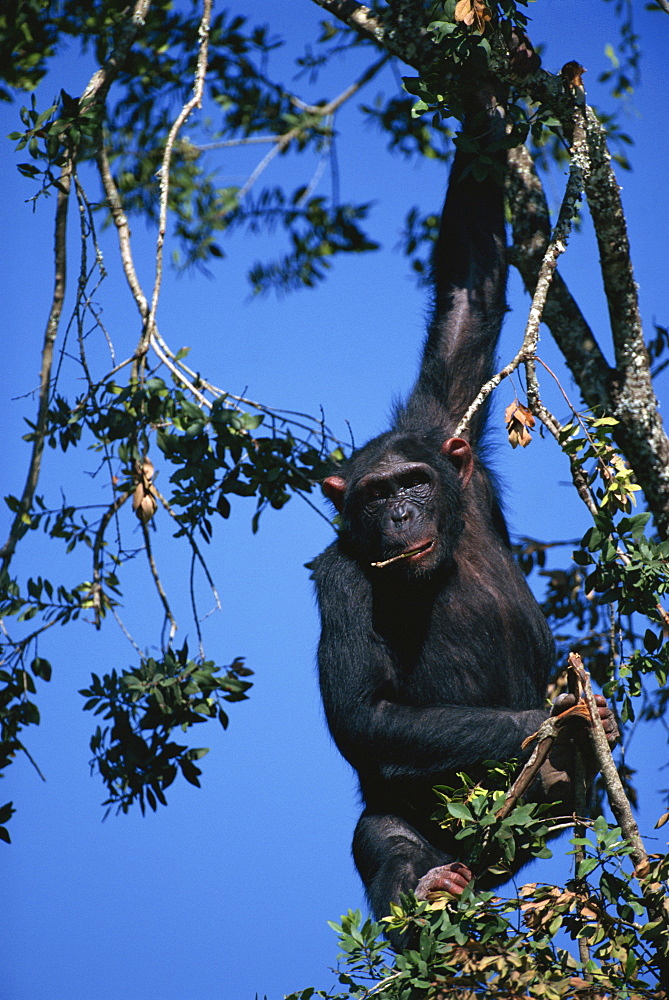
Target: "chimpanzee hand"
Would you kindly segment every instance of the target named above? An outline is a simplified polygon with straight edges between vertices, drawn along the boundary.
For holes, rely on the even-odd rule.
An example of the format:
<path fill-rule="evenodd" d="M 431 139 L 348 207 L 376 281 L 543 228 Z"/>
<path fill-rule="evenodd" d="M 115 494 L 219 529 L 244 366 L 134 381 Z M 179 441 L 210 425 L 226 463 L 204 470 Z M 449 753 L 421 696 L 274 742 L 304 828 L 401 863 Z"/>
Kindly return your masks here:
<path fill-rule="evenodd" d="M 598 712 L 610 747 L 613 748 L 619 737 L 619 733 L 615 717 L 606 700 L 603 695 L 595 695 L 595 701 L 598 707 Z M 560 715 L 561 713 L 574 706 L 577 702 L 575 695 L 569 693 L 565 693 L 558 696 L 554 701 L 551 712 L 552 716 Z M 560 737 L 558 737 L 558 744 L 560 741 Z M 574 724 L 578 724 L 576 720 Z"/>
<path fill-rule="evenodd" d="M 597 768 L 587 735 L 587 720 L 582 717 L 576 716 L 562 728 L 549 755 L 540 772 L 541 782 L 544 794 L 549 801 L 561 801 L 570 809 L 573 801 L 572 785 L 575 759 L 577 749 L 583 753 L 586 767 L 586 780 L 589 785 L 596 774 Z M 599 715 L 610 747 L 614 747 L 619 735 L 616 720 L 605 698 L 597 694 L 595 698 Z M 551 711 L 552 716 L 559 715 L 577 704 L 577 699 L 573 694 L 565 693 L 556 698 Z"/>
<path fill-rule="evenodd" d="M 461 895 L 464 889 L 469 885 L 473 878 L 471 871 L 463 863 L 455 862 L 442 866 L 436 867 L 430 870 L 419 881 L 415 890 L 416 897 L 420 900 L 428 900 L 432 892 L 445 891 L 456 897 Z"/>

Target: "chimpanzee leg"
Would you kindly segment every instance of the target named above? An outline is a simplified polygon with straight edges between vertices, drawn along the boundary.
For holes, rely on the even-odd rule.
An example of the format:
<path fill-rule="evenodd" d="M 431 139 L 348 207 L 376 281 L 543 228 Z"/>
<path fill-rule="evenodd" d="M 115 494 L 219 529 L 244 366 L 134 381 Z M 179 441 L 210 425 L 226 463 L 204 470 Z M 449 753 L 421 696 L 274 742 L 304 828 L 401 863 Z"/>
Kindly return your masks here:
<path fill-rule="evenodd" d="M 378 919 L 388 914 L 390 901 L 397 902 L 401 893 L 410 891 L 415 892 L 419 881 L 429 871 L 453 863 L 453 857 L 430 844 L 416 829 L 399 816 L 365 810 L 361 816 L 356 828 L 353 841 L 353 857 L 366 889 L 373 912 Z M 466 883 L 469 879 L 465 877 L 462 881 Z"/>

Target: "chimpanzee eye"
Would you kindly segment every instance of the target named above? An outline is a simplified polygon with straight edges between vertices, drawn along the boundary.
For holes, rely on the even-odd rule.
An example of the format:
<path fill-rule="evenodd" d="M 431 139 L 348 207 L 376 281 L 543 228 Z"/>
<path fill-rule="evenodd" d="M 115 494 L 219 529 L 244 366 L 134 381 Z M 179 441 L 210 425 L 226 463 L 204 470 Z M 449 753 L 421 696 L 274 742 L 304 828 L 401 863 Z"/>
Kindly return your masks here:
<path fill-rule="evenodd" d="M 414 471 L 407 474 L 401 478 L 401 486 L 405 489 L 409 489 L 428 484 L 430 480 L 429 476 L 424 471 Z"/>

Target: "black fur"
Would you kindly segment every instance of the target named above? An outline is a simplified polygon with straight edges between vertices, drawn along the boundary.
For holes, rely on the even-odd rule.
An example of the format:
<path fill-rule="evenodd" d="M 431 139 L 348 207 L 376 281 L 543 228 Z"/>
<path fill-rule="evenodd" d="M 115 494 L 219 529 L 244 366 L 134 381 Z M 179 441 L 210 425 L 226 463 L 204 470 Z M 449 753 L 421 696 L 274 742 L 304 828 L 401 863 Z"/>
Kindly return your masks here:
<path fill-rule="evenodd" d="M 319 659 L 321 689 L 328 724 L 338 748 L 358 773 L 365 807 L 354 836 L 353 854 L 377 918 L 389 912 L 389 902 L 415 886 L 428 870 L 457 859 L 457 847 L 430 818 L 436 804 L 431 787 L 450 780 L 459 769 L 475 776 L 484 760 L 518 757 L 521 742 L 544 721 L 546 681 L 554 663 L 554 645 L 545 620 L 511 554 L 508 534 L 490 475 L 475 450 L 483 430 L 485 411 L 480 409 L 463 440 L 451 438 L 458 422 L 491 372 L 505 305 L 505 241 L 502 187 L 504 153 L 495 149 L 503 133 L 498 109 L 473 125 L 497 168 L 480 182 L 471 175 L 472 157 L 458 151 L 453 165 L 434 258 L 434 307 L 418 380 L 406 404 L 398 410 L 392 429 L 366 445 L 323 486 L 343 516 L 340 537 L 313 564 L 322 622 Z"/>

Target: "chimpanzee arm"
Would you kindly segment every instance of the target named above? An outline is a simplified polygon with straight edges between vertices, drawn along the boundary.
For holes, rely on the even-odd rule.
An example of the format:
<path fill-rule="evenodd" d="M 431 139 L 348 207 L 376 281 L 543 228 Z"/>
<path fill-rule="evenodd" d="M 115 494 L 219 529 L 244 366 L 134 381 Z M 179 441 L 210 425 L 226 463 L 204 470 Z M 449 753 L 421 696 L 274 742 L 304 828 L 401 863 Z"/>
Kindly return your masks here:
<path fill-rule="evenodd" d="M 356 564 L 330 549 L 319 558 L 315 574 L 321 608 L 323 628 L 319 649 L 320 682 L 328 724 L 340 751 L 358 771 L 379 773 L 386 780 L 420 778 L 434 783 L 448 771 L 470 769 L 484 760 L 517 758 L 523 739 L 537 730 L 548 714 L 539 707 L 523 710 L 447 704 L 420 706 L 402 703 L 397 695 L 393 662 L 385 644 L 373 630 L 372 596 L 369 582 Z M 444 664 L 444 675 L 448 676 L 448 664 Z M 535 703 L 542 704 L 539 692 Z"/>
<path fill-rule="evenodd" d="M 492 375 L 494 357 L 505 308 L 506 263 L 503 182 L 506 154 L 503 148 L 505 134 L 503 110 L 491 97 L 490 106 L 468 116 L 463 135 L 477 137 L 488 158 L 483 161 L 467 150 L 458 149 L 451 174 L 433 259 L 434 304 L 419 378 L 403 412 L 398 416 L 398 427 L 441 426 L 452 431 L 487 379 Z M 484 413 L 480 410 L 470 425 L 468 437 L 474 445 L 483 426 Z M 487 169 L 485 177 L 477 181 L 475 174 Z"/>

